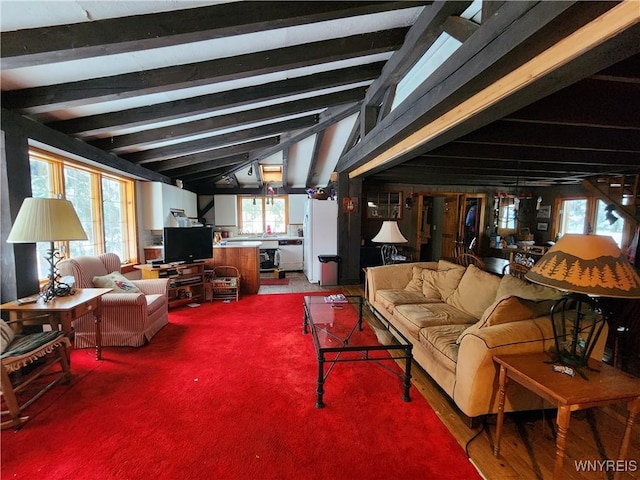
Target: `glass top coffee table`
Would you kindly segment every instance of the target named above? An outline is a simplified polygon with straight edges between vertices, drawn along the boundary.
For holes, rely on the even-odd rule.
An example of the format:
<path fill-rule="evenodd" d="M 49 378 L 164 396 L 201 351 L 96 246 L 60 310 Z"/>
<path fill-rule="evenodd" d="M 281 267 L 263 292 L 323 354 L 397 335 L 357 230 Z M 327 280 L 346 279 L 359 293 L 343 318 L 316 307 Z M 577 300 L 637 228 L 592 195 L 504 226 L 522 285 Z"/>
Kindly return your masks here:
<path fill-rule="evenodd" d="M 317 395 L 316 408 L 323 408 L 324 385 L 335 364 L 341 362 L 374 361 L 402 379 L 403 383 L 403 391 L 402 400 L 411 401 L 409 392 L 410 388 L 412 353 L 412 344 L 389 323 L 379 330 L 373 330 L 363 318 L 364 299 L 360 296 L 344 296 L 341 302 L 333 302 L 323 295 L 304 296 L 303 334 L 311 333 L 318 360 Z M 397 359 L 405 359 L 404 373 L 400 375 L 380 362 L 393 361 Z M 379 335 L 386 345 L 381 345 L 377 339 Z M 392 336 L 397 340 L 389 343 Z"/>

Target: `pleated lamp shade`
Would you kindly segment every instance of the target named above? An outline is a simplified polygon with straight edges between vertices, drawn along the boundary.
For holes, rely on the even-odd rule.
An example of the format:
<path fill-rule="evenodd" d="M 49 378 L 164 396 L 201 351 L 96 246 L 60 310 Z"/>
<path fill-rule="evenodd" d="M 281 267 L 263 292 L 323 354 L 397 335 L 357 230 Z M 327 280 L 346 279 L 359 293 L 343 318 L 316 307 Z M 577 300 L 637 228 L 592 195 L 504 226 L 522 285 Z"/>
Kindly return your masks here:
<path fill-rule="evenodd" d="M 43 198 L 25 198 L 23 202 L 7 239 L 7 243 L 24 243 L 87 240 L 87 236 L 71 202 L 63 199 Z"/>

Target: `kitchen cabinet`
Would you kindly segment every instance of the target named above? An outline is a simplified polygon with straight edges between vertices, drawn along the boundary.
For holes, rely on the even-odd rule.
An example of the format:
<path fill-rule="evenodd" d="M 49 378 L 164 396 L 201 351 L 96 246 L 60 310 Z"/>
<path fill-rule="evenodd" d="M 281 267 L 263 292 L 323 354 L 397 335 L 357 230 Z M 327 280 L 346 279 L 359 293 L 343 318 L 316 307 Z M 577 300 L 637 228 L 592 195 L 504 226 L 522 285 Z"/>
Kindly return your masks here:
<path fill-rule="evenodd" d="M 140 187 L 142 195 L 141 196 L 143 203 L 143 227 L 147 230 L 163 230 L 163 228 L 173 226 L 170 210 L 183 210 L 186 216 L 195 218 L 197 215 L 197 194 L 171 185 L 158 182 L 141 182 Z"/>
<path fill-rule="evenodd" d="M 259 241 L 247 242 L 236 242 L 223 245 L 214 245 L 213 250 L 213 258 L 205 261 L 207 269 L 212 270 L 216 267 L 221 266 L 232 266 L 237 268 L 241 277 L 240 290 L 242 294 L 257 294 L 260 286 L 260 270 L 259 251 L 261 244 Z"/>
<path fill-rule="evenodd" d="M 238 226 L 237 217 L 237 195 L 214 195 L 214 213 L 215 217 L 214 219 L 216 227 L 231 226 Z"/>

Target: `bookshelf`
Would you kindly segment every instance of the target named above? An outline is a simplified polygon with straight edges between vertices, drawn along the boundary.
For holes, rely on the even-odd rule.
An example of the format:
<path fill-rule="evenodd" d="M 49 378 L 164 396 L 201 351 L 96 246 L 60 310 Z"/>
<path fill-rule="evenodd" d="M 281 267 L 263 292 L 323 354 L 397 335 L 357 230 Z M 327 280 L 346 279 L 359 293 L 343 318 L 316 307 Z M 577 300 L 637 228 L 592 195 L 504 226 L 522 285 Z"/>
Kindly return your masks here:
<path fill-rule="evenodd" d="M 157 266 L 149 265 L 138 265 L 134 267 L 141 270 L 143 279 L 169 278 L 168 299 L 169 308 L 172 308 L 194 302 L 200 302 L 204 300 L 204 280 L 205 264 L 203 263 L 181 264 L 177 265 L 165 264 Z"/>

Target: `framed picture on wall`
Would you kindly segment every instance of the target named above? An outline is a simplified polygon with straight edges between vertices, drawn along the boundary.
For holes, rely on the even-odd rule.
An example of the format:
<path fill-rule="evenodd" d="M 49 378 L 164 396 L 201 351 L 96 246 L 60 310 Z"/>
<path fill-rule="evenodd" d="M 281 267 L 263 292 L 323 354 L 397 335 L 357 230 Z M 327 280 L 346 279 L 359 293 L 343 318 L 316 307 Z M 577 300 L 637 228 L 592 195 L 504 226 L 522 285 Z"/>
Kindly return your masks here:
<path fill-rule="evenodd" d="M 537 225 L 537 230 L 540 231 L 547 231 L 548 229 L 549 224 L 546 222 L 538 222 Z"/>
<path fill-rule="evenodd" d="M 538 218 L 551 218 L 551 205 L 547 205 L 543 206 L 540 206 L 537 215 Z"/>

